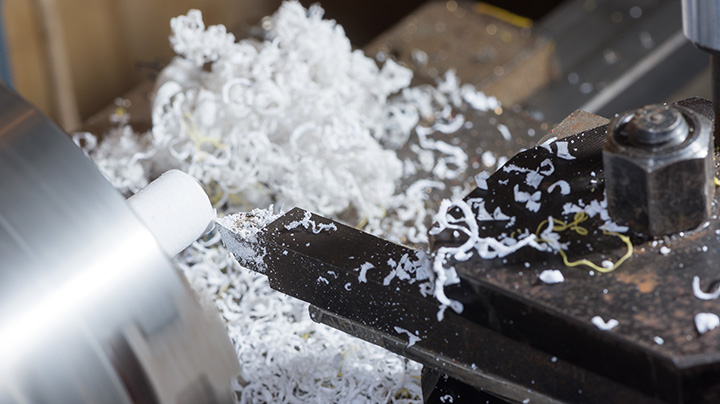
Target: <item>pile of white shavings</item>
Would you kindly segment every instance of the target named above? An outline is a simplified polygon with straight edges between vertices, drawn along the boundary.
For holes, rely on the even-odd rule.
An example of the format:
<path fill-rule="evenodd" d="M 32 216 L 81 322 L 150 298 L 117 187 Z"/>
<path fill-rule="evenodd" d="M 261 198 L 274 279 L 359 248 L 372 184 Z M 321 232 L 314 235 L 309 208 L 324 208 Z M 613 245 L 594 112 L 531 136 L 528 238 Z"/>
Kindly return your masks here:
<path fill-rule="evenodd" d="M 353 51 L 341 27 L 332 21 L 322 19 L 323 10 L 316 5 L 307 10 L 296 2 L 286 2 L 268 21 L 270 27 L 263 42 L 250 39 L 237 41 L 220 26 L 205 27 L 197 9 L 172 20 L 171 42 L 178 55 L 159 77 L 152 112 L 152 132 L 132 138 L 118 133 L 108 133 L 103 143 L 126 142 L 121 148 L 129 155 L 126 161 L 100 168 L 116 187 L 124 191 L 134 191 L 144 185 L 143 178 L 152 177 L 170 168 L 177 168 L 194 176 L 221 198 L 219 205 L 229 200 L 240 211 L 278 201 L 285 206 L 301 206 L 324 215 L 335 215 L 347 209 L 354 209 L 360 218 L 381 216 L 402 173 L 402 164 L 393 151 L 382 147 L 380 141 L 399 132 L 385 130 L 394 116 L 386 98 L 408 85 L 412 77 L 410 70 L 388 60 L 381 69 L 360 51 Z M 123 166 L 132 168 L 137 174 L 128 177 L 122 170 Z M 407 137 L 412 126 L 399 131 Z M 96 160 L 107 156 L 97 151 Z"/>
<path fill-rule="evenodd" d="M 196 177 L 210 194 L 223 224 L 246 239 L 275 217 L 273 202 L 283 210 L 295 206 L 334 218 L 349 211 L 368 222 L 364 229 L 387 239 L 418 244 L 427 243 L 427 225 L 435 212 L 428 198 L 433 190 L 446 190 L 446 181 L 459 183 L 469 161 L 463 149 L 440 139 L 468 124 L 458 107 L 487 111 L 499 108 L 499 102 L 467 84 L 461 85 L 452 70 L 437 85 L 408 88 L 413 72 L 388 60 L 380 69 L 375 62 L 352 48 L 340 25 L 322 19 L 322 9 L 316 5 L 307 10 L 292 0 L 283 4 L 276 14 L 264 20 L 263 27 L 269 27 L 263 40 L 236 40 L 221 26 L 205 27 L 198 10 L 172 20 L 172 44 L 179 56 L 159 75 L 152 113 L 153 129 L 140 135 L 127 126 L 128 119 L 114 121 L 117 126 L 104 135 L 99 145 L 92 134 L 80 133 L 73 136 L 112 184 L 124 194 L 134 193 L 167 169 L 178 168 Z M 307 304 L 271 290 L 265 277 L 240 267 L 220 243 L 217 231 L 211 238 L 195 243 L 174 259 L 202 298 L 218 306 L 243 368 L 242 382 L 235 387 L 245 403 L 338 402 L 419 403 L 422 396 L 419 383 L 420 364 L 308 319 Z M 436 294 L 445 307 L 462 308 L 444 298 L 441 285 L 458 280 L 453 269 L 431 264 L 426 254 L 399 260 L 390 276 L 419 285 L 422 294 Z M 392 149 L 401 147 L 413 136 L 419 136 L 412 148 L 413 157 L 401 161 Z M 319 232 L 335 230 L 316 224 L 307 216 L 296 225 Z M 470 190 L 460 185 L 449 189 L 456 200 Z M 405 189 L 399 189 L 400 178 L 419 178 Z M 260 207 L 239 219 L 230 213 Z M 411 345 L 419 338 L 416 331 L 406 333 Z"/>
<path fill-rule="evenodd" d="M 82 148 L 87 155 L 91 157 L 103 175 L 112 183 L 115 188 L 128 195 L 135 193 L 144 187 L 149 183 L 148 173 L 144 163 L 153 157 L 155 150 L 152 146 L 150 137 L 138 137 L 129 126 L 121 126 L 113 128 L 103 136 L 103 141 L 99 143 L 93 134 L 85 132 L 73 134 L 73 141 Z"/>
<path fill-rule="evenodd" d="M 496 98 L 487 96 L 470 84 L 460 84 L 454 70 L 449 70 L 435 86 L 425 85 L 403 89 L 401 93 L 391 98 L 388 109 L 393 112 L 386 122 L 387 126 L 384 142 L 390 145 L 401 146 L 414 134 L 418 141 L 409 145 L 414 157 L 403 160 L 403 178 L 409 178 L 423 172 L 428 177 L 437 179 L 420 178 L 388 200 L 385 207 L 392 215 L 369 217 L 366 230 L 393 241 L 422 245 L 427 244 L 428 225 L 436 211 L 427 209 L 427 202 L 433 191 L 445 190 L 450 179 L 461 184 L 468 167 L 468 156 L 463 149 L 444 140 L 434 139 L 433 134 L 447 135 L 455 133 L 468 123 L 464 115 L 456 111 L 464 106 L 479 111 L 491 111 L 501 106 Z M 454 186 L 450 189 L 453 199 L 459 199 L 471 190 L 466 184 Z M 493 158 L 500 166 L 502 160 Z"/>

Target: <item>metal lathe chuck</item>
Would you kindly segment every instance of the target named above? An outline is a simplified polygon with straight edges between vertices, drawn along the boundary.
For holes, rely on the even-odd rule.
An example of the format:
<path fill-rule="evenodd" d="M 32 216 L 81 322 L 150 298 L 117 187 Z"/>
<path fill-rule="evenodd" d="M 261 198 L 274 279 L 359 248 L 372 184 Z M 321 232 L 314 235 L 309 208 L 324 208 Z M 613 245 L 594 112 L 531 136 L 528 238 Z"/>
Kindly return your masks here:
<path fill-rule="evenodd" d="M 0 85 L 0 403 L 233 403 L 231 381 L 239 375 L 239 365 L 227 335 L 216 314 L 201 307 L 183 277 L 176 271 L 152 234 L 89 160 L 60 129 L 11 91 Z"/>

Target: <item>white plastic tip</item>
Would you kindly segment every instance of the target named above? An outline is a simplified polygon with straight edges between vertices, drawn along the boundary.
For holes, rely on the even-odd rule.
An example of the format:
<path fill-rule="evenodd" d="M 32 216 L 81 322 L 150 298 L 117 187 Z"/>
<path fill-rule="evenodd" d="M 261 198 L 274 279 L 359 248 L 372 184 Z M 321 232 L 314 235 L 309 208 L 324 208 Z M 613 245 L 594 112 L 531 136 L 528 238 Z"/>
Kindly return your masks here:
<path fill-rule="evenodd" d="M 179 170 L 169 170 L 127 200 L 131 208 L 138 217 L 148 228 L 155 237 L 163 250 L 171 257 L 182 251 L 206 232 L 215 218 L 216 214 L 207 195 L 195 178 Z"/>

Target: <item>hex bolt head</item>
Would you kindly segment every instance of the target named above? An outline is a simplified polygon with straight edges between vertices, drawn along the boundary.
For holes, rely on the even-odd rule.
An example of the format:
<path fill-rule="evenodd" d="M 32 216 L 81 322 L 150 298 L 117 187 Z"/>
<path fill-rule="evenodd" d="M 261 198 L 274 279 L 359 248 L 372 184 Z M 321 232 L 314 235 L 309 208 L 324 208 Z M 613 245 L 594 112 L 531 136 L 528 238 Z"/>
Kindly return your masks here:
<path fill-rule="evenodd" d="M 712 147 L 712 122 L 688 108 L 675 105 L 650 105 L 615 117 L 609 124 L 603 153 L 604 171 L 609 213 L 616 222 L 628 225 L 633 231 L 653 236 L 665 235 L 693 229 L 708 219 L 714 194 L 714 171 Z"/>

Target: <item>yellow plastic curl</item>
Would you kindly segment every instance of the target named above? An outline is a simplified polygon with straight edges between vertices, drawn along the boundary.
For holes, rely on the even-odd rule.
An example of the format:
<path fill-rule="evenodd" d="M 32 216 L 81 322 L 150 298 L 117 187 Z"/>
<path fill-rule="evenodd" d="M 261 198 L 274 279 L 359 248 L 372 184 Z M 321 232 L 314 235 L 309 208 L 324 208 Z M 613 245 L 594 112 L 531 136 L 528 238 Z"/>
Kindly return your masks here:
<path fill-rule="evenodd" d="M 395 399 L 399 400 L 400 399 L 415 399 L 419 398 L 417 396 L 412 394 L 407 388 L 401 388 L 395 395 Z"/>
<path fill-rule="evenodd" d="M 362 229 L 368 224 L 369 220 L 369 216 L 365 215 L 360 221 L 355 227 L 355 228 L 360 230 Z"/>
<path fill-rule="evenodd" d="M 570 262 L 565 252 L 561 249 L 558 250 L 563 259 L 564 264 L 569 267 L 584 265 L 589 267 L 601 273 L 607 273 L 614 270 L 632 256 L 633 250 L 633 246 L 628 236 L 616 232 L 608 231 L 603 228 L 603 234 L 615 236 L 624 242 L 628 250 L 612 267 L 608 268 L 601 267 L 586 259 Z M 583 211 L 576 213 L 572 222 L 568 223 L 552 218 L 553 222 L 553 231 L 560 232 L 560 231 L 571 230 L 582 236 L 588 235 L 588 230 L 579 225 L 589 218 L 587 213 Z M 536 233 L 536 237 L 540 235 L 543 226 L 549 222 L 545 220 L 539 224 Z M 548 242 L 548 240 L 539 238 L 538 242 Z"/>
<path fill-rule="evenodd" d="M 227 145 L 220 142 L 216 139 L 208 136 L 203 136 L 198 129 L 193 115 L 188 112 L 185 112 L 181 121 L 183 127 L 195 146 L 196 151 L 206 153 L 200 148 L 204 144 L 209 144 L 219 149 L 228 147 Z M 198 159 L 202 161 L 202 153 Z"/>
<path fill-rule="evenodd" d="M 368 224 L 370 216 L 366 215 L 360 221 L 355 227 L 356 229 L 361 230 Z M 382 211 L 379 217 L 380 218 L 384 218 L 387 214 L 387 210 L 383 207 L 379 207 Z"/>
<path fill-rule="evenodd" d="M 720 178 L 719 180 L 716 176 L 714 179 L 714 181 L 716 186 L 720 186 Z"/>
<path fill-rule="evenodd" d="M 340 362 L 339 367 L 337 374 L 338 379 L 343 377 L 342 369 L 345 361 L 349 353 L 350 352 L 345 351 L 341 351 L 342 358 Z"/>
<path fill-rule="evenodd" d="M 475 12 L 479 14 L 488 15 L 523 29 L 531 28 L 533 24 L 532 18 L 531 19 L 517 15 L 498 7 L 485 3 L 477 3 L 474 7 Z"/>

